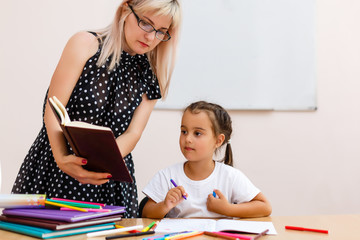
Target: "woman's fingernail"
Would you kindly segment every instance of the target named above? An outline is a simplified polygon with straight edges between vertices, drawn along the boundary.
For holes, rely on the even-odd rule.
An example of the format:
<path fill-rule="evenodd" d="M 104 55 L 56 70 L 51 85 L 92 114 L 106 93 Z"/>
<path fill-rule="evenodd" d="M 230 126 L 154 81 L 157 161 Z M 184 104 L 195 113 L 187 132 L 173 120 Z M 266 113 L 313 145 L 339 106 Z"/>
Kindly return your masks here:
<path fill-rule="evenodd" d="M 108 175 L 107 178 L 112 178 L 112 175 Z"/>
<path fill-rule="evenodd" d="M 86 158 L 85 160 L 84 158 L 82 161 L 83 164 L 86 164 L 87 162 Z"/>

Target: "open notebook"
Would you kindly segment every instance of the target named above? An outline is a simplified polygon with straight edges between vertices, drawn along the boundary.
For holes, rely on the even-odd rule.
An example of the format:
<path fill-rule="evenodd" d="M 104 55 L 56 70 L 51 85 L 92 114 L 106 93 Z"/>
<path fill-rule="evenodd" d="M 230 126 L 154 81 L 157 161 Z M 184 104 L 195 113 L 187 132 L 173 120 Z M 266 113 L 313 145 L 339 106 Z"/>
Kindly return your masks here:
<path fill-rule="evenodd" d="M 231 219 L 222 219 L 218 220 L 212 219 L 165 219 L 167 218 L 161 220 L 156 229 L 156 232 L 170 232 L 193 231 L 222 231 L 226 232 L 247 233 L 254 233 L 258 234 L 264 231 L 264 230 L 268 229 L 270 230 L 266 233 L 276 235 L 277 233 L 274 226 L 273 226 L 272 222 L 256 221 L 246 221 Z"/>

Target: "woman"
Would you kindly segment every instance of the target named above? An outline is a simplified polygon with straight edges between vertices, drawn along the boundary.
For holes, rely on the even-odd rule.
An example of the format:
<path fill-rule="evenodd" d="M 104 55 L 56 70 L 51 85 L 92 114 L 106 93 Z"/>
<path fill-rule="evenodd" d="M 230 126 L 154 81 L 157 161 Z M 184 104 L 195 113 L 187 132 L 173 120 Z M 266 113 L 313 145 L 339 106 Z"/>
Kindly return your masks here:
<path fill-rule="evenodd" d="M 134 179 L 134 166 L 131 153 L 139 139 L 148 121 L 150 115 L 158 99 L 166 95 L 174 65 L 174 61 L 181 20 L 181 9 L 178 0 L 125 0 L 119 6 L 112 24 L 105 28 L 94 32 L 80 32 L 71 37 L 64 49 L 51 81 L 44 103 L 44 124 L 22 165 L 12 190 L 13 193 L 38 193 L 47 194 L 48 198 L 57 197 L 125 206 L 126 210 L 124 217 L 137 217 L 137 190 L 135 181 L 131 184 L 109 180 L 111 174 L 86 171 L 83 167 L 88 161 L 80 156 L 75 156 L 64 138 L 56 119 L 47 102 L 48 96 L 56 96 L 66 107 L 71 119 L 109 127 L 113 130 L 117 143 L 132 177 Z"/>

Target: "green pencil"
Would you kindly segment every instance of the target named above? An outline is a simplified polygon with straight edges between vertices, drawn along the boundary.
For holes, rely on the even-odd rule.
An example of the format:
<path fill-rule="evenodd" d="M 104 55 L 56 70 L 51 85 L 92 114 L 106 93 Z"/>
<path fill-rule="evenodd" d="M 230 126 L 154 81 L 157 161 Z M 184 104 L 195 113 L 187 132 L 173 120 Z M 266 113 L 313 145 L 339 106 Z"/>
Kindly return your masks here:
<path fill-rule="evenodd" d="M 47 199 L 47 201 L 57 203 L 64 204 L 75 207 L 84 208 L 101 209 L 103 208 L 99 205 L 89 204 L 73 202 L 70 201 L 60 200 Z"/>

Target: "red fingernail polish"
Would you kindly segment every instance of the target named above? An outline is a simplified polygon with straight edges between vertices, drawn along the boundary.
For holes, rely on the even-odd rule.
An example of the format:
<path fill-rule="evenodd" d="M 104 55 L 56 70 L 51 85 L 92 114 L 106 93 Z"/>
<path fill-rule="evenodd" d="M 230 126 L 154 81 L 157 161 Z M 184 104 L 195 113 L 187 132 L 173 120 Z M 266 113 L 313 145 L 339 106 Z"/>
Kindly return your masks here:
<path fill-rule="evenodd" d="M 86 158 L 85 160 L 84 158 L 82 161 L 83 164 L 86 164 L 87 162 Z"/>
<path fill-rule="evenodd" d="M 107 178 L 112 178 L 112 175 L 108 175 Z"/>

